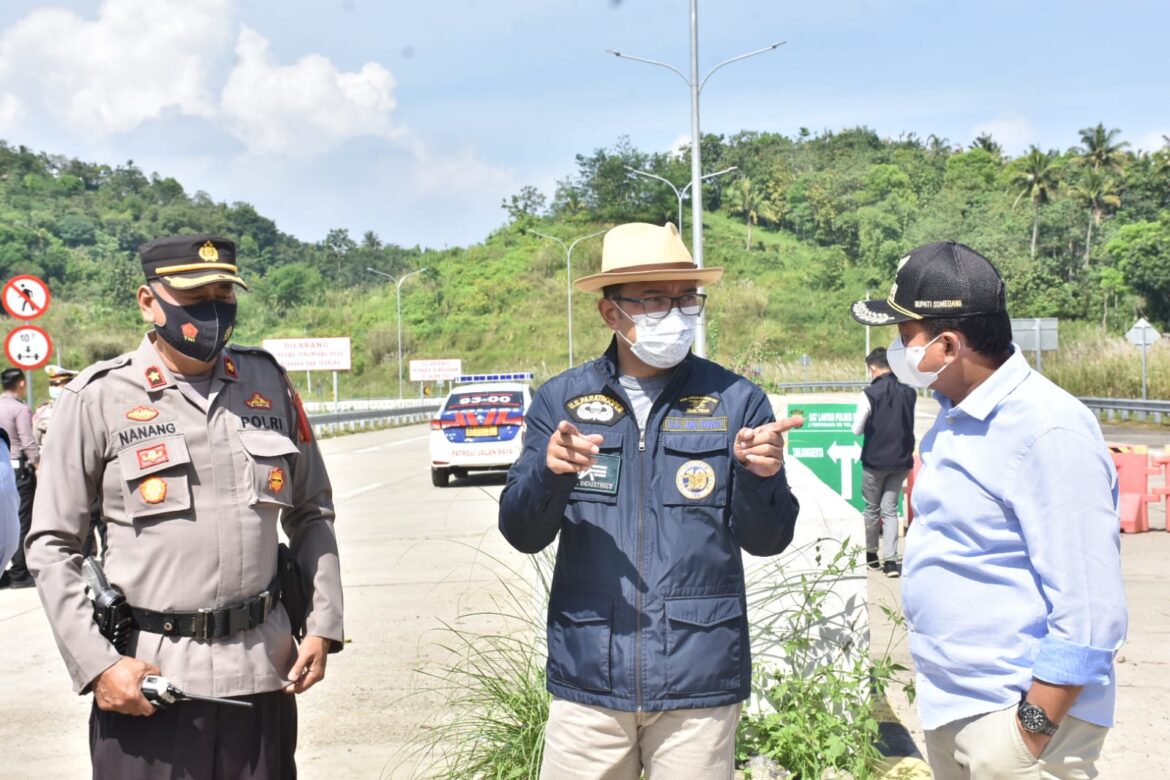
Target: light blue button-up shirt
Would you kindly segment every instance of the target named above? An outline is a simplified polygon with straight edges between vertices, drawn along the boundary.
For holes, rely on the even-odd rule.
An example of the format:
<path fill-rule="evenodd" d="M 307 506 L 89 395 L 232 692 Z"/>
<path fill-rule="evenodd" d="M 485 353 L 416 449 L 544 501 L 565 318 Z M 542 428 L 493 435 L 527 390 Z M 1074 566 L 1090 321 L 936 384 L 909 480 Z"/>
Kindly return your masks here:
<path fill-rule="evenodd" d="M 1095 418 L 1079 401 L 1032 369 L 1018 351 L 957 406 L 937 392 L 941 413 L 919 446 L 923 464 L 912 493 L 914 519 L 905 541 L 902 595 L 917 675 L 917 698 L 923 726 L 928 729 L 1016 704 L 1034 677 L 1055 684 L 1085 686 L 1069 714 L 1102 726 L 1112 726 L 1115 695 L 1113 660 L 1125 637 L 1127 621 L 1120 557 L 1117 475 Z"/>

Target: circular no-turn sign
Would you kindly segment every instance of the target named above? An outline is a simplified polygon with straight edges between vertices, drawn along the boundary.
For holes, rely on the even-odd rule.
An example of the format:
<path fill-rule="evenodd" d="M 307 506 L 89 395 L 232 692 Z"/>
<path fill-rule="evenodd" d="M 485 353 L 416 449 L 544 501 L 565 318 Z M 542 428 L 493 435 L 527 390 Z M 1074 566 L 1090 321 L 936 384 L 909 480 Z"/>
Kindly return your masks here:
<path fill-rule="evenodd" d="M 25 370 L 35 370 L 45 365 L 50 359 L 53 347 L 51 338 L 45 330 L 36 326 L 26 325 L 15 328 L 9 333 L 5 341 L 5 351 L 9 361 L 15 366 Z"/>
<path fill-rule="evenodd" d="M 30 275 L 19 275 L 9 280 L 4 286 L 2 294 L 2 302 L 5 310 L 13 317 L 24 320 L 32 320 L 42 315 L 48 307 L 51 298 L 47 283 L 37 277 Z"/>

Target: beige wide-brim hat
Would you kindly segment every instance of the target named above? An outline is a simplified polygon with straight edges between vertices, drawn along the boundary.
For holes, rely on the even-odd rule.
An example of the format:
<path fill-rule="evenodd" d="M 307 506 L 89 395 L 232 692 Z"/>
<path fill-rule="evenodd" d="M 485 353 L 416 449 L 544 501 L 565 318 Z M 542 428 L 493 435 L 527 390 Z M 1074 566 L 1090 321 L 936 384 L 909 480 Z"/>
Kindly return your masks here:
<path fill-rule="evenodd" d="M 584 277 L 576 281 L 575 286 L 579 291 L 596 291 L 608 286 L 634 282 L 694 280 L 701 286 L 717 281 L 723 274 L 723 268 L 699 268 L 683 242 L 676 227 L 669 222 L 662 226 L 645 223 L 631 223 L 615 226 L 604 235 L 601 273 Z"/>

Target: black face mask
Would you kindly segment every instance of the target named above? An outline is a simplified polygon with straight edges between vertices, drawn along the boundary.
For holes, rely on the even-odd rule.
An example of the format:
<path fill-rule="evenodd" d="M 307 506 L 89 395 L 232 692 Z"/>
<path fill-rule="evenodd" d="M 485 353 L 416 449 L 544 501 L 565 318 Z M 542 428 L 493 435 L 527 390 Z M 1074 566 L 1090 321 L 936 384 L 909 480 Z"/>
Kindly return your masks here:
<path fill-rule="evenodd" d="M 176 305 L 163 299 L 156 292 L 155 299 L 165 313 L 166 321 L 163 325 L 155 324 L 156 330 L 165 341 L 183 355 L 205 363 L 214 361 L 231 337 L 236 320 L 237 304 L 216 300 L 206 301 L 185 306 Z"/>

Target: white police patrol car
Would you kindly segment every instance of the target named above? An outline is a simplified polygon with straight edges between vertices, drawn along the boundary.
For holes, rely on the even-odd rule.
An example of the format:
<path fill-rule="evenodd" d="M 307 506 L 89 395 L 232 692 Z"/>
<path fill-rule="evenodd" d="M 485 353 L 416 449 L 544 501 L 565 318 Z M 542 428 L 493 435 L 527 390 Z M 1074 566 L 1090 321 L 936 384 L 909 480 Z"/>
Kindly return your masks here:
<path fill-rule="evenodd" d="M 505 470 L 518 460 L 522 450 L 524 419 L 532 399 L 529 383 L 534 375 L 526 373 L 465 375 L 456 378 L 455 385 L 431 421 L 430 448 L 432 482 L 435 487 L 446 487 L 451 476 L 462 477 L 471 471 Z"/>

